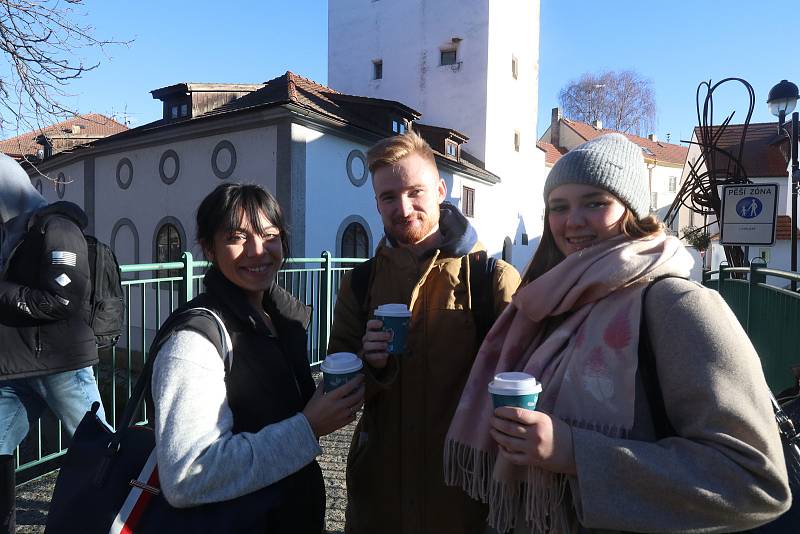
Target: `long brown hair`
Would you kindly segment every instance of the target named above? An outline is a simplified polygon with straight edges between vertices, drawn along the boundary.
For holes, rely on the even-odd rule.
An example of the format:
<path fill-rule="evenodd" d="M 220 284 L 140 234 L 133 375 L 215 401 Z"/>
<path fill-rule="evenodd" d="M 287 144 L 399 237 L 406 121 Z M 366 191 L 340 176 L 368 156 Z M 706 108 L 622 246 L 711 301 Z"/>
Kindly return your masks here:
<path fill-rule="evenodd" d="M 557 247 L 549 225 L 549 207 L 545 207 L 545 211 L 543 232 L 539 245 L 523 275 L 521 285 L 529 283 L 559 264 L 565 257 Z M 628 207 L 618 222 L 621 226 L 621 232 L 629 238 L 634 239 L 651 236 L 663 231 L 663 224 L 652 214 L 638 220 Z"/>

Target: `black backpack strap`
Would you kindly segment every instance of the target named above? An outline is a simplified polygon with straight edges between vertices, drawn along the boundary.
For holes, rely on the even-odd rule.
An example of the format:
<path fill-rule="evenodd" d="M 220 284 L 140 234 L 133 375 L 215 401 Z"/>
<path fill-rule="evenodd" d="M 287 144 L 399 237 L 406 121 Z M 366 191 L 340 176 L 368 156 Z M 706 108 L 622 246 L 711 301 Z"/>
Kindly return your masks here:
<path fill-rule="evenodd" d="M 366 261 L 359 264 L 351 270 L 351 288 L 356 299 L 363 314 L 367 314 L 367 300 L 368 292 L 375 264 L 375 256 Z"/>
<path fill-rule="evenodd" d="M 489 256 L 485 250 L 468 254 L 470 274 L 469 278 L 471 297 L 471 308 L 476 326 L 476 335 L 479 345 L 495 321 L 494 306 L 494 300 L 492 279 L 497 262 L 496 258 Z"/>
<path fill-rule="evenodd" d="M 642 294 L 642 305 L 638 354 L 638 368 L 639 372 L 651 412 L 652 419 L 657 439 L 677 435 L 677 434 L 669 419 L 665 406 L 662 390 L 660 385 L 654 351 L 647 326 L 645 306 L 647 293 L 657 282 L 666 278 L 687 278 L 664 275 L 650 281 Z"/>

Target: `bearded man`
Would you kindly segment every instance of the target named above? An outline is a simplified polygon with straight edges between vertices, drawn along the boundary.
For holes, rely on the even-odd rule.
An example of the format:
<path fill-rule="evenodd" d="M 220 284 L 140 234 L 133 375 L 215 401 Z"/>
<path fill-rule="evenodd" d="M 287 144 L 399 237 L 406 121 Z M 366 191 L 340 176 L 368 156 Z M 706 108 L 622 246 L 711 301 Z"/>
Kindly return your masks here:
<path fill-rule="evenodd" d="M 347 490 L 346 533 L 478 534 L 486 531 L 487 508 L 455 488 L 445 486 L 443 478 L 443 447 L 446 433 L 486 328 L 482 328 L 480 317 L 488 316 L 492 321 L 500 314 L 519 284 L 519 273 L 510 265 L 499 260 L 480 273 L 478 256 L 486 263 L 486 253 L 474 229 L 456 207 L 444 201 L 448 190 L 437 169 L 434 154 L 428 144 L 413 131 L 379 141 L 369 150 L 367 159 L 378 209 L 386 231 L 376 250 L 375 257 L 343 278 L 337 301 L 328 352 L 355 352 L 364 360 L 367 388 L 364 410 L 352 440 L 347 462 Z M 389 333 L 381 331 L 382 321 L 371 318 L 376 306 L 389 303 L 403 303 L 411 309 L 406 352 L 400 355 L 388 354 Z M 475 280 L 477 271 L 486 280 Z"/>

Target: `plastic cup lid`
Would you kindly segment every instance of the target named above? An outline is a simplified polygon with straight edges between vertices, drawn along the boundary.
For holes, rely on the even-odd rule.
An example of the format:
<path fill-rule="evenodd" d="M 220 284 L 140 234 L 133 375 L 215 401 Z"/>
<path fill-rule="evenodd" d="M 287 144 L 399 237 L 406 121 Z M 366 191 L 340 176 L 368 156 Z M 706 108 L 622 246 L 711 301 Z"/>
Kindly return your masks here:
<path fill-rule="evenodd" d="M 340 353 L 335 353 L 328 355 L 322 363 L 320 367 L 323 373 L 342 374 L 351 373 L 359 370 L 364 366 L 361 360 L 356 354 L 345 352 Z"/>
<path fill-rule="evenodd" d="M 391 303 L 393 304 L 385 304 L 378 306 L 375 312 L 375 316 L 400 317 L 407 317 L 411 315 L 411 313 L 408 308 L 406 304 L 399 303 L 401 304 Z"/>
<path fill-rule="evenodd" d="M 532 375 L 522 372 L 506 372 L 495 375 L 494 380 L 488 384 L 489 393 L 504 395 L 524 395 L 542 392 L 542 385 Z"/>

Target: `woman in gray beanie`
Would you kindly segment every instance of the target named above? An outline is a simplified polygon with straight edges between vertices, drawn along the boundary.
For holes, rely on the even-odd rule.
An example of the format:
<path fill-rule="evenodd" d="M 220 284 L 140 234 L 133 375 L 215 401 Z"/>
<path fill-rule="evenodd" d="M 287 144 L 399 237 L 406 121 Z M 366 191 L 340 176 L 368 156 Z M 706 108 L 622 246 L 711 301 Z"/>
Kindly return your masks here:
<path fill-rule="evenodd" d="M 544 235 L 517 294 L 486 337 L 479 352 L 447 436 L 445 451 L 445 480 L 490 505 L 489 524 L 501 532 L 610 532 L 738 531 L 764 524 L 789 508 L 790 496 L 782 449 L 758 356 L 732 312 L 716 293 L 687 280 L 693 261 L 677 238 L 666 236 L 660 223 L 650 214 L 646 172 L 640 148 L 618 133 L 592 139 L 564 155 L 551 170 L 544 188 L 546 211 Z M 485 388 L 498 372 L 523 371 L 537 378 L 543 386 L 535 411 L 509 406 L 494 409 Z"/>

